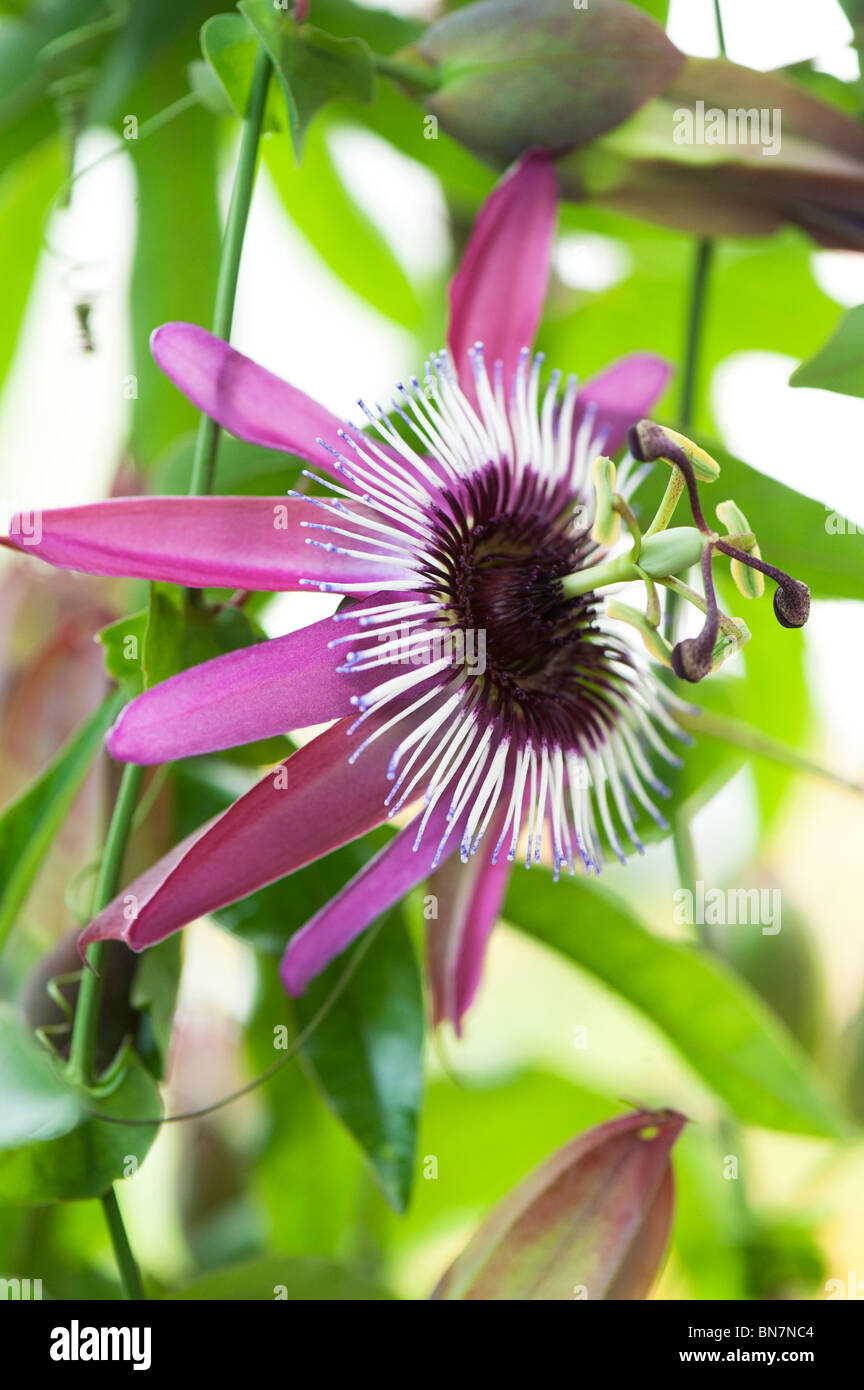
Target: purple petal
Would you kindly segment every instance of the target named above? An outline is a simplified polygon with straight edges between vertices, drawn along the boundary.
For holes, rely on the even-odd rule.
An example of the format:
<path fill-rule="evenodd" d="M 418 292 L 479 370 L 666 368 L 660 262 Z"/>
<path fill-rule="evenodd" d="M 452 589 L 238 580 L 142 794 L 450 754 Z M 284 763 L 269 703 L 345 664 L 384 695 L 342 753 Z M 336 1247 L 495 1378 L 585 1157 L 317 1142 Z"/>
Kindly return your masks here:
<path fill-rule="evenodd" d="M 81 953 L 92 940 L 121 939 L 136 952 L 161 940 L 193 920 L 237 900 L 315 860 L 380 824 L 385 819 L 386 769 L 400 735 L 379 738 L 352 765 L 347 761 L 353 745 L 347 737 L 348 721 L 340 721 L 265 776 L 226 811 L 193 834 L 131 884 L 91 922 L 78 940 Z"/>
<path fill-rule="evenodd" d="M 467 351 L 478 341 L 482 341 L 488 369 L 502 359 L 506 381 L 515 373 L 521 349 L 533 346 L 545 299 L 558 206 L 558 184 L 554 166 L 546 152 L 535 150 L 524 155 L 502 180 L 482 206 L 458 270 L 451 284 L 449 346 L 463 387 L 473 401 L 475 388 Z"/>
<path fill-rule="evenodd" d="M 132 497 L 37 513 L 38 525 L 33 525 L 33 517 L 13 518 L 9 536 L 2 541 L 62 568 L 97 574 L 166 581 L 197 587 L 211 586 L 271 591 L 298 589 L 301 579 L 332 583 L 336 590 L 343 583 L 409 578 L 396 566 L 374 565 L 306 543 L 321 532 L 307 530 L 303 523 L 320 523 L 323 512 L 310 501 L 273 497 Z"/>
<path fill-rule="evenodd" d="M 430 818 L 419 849 L 413 850 L 417 832 L 417 821 L 405 828 L 347 884 L 345 888 L 301 928 L 288 944 L 280 968 L 282 981 L 289 995 L 299 996 L 316 976 L 379 916 L 430 874 L 434 857 L 447 825 L 448 797 L 444 797 Z M 458 835 L 452 833 L 446 853 L 451 857 L 459 846 Z"/>
<path fill-rule="evenodd" d="M 169 322 L 156 329 L 151 336 L 151 349 L 157 364 L 194 405 L 231 433 L 247 442 L 293 453 L 334 475 L 333 457 L 316 441 L 320 437 L 333 447 L 339 447 L 338 432 L 344 423 L 307 395 L 259 365 L 201 327 L 183 322 Z"/>
<path fill-rule="evenodd" d="M 359 675 L 338 671 L 344 647 L 334 650 L 328 645 L 339 632 L 330 617 L 281 637 L 223 655 L 180 673 L 147 690 L 123 709 L 107 739 L 110 754 L 120 761 L 151 764 L 222 750 L 352 714 L 352 699 L 388 677 L 378 669 Z"/>
<path fill-rule="evenodd" d="M 491 864 L 491 854 L 503 827 L 500 815 L 493 823 L 482 846 L 466 866 L 457 859 L 451 859 L 437 870 L 429 885 L 429 892 L 437 897 L 439 916 L 427 924 L 427 964 L 432 994 L 433 1024 L 449 1019 L 459 1037 L 462 1032 L 462 1020 L 475 997 L 481 976 L 486 945 L 498 918 L 512 866 L 502 849 L 495 864 Z"/>
<path fill-rule="evenodd" d="M 622 358 L 586 382 L 579 393 L 576 414 L 576 424 L 583 419 L 589 407 L 597 409 L 595 433 L 603 432 L 605 436 L 604 450 L 611 455 L 616 454 L 625 441 L 629 428 L 639 420 L 650 413 L 665 391 L 672 374 L 672 365 L 652 353 L 634 353 Z"/>

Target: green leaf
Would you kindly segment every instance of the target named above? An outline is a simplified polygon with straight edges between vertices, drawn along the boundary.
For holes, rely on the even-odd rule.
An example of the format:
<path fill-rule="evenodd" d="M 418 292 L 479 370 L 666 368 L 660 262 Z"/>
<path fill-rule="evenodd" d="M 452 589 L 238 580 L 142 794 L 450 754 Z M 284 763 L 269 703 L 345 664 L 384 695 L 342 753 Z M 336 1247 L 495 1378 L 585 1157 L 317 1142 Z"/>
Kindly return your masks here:
<path fill-rule="evenodd" d="M 694 948 L 659 939 L 646 930 L 614 895 L 582 880 L 566 878 L 555 884 L 546 870 L 514 874 L 504 909 L 505 918 L 556 950 L 630 1002 L 660 1028 L 690 1064 L 741 1120 L 768 1128 L 825 1136 L 842 1134 L 842 1124 L 833 1102 L 824 1092 L 802 1053 L 757 997 L 718 962 Z"/>
<path fill-rule="evenodd" d="M 360 1145 L 387 1200 L 398 1212 L 405 1209 L 410 1192 L 422 1087 L 423 1001 L 418 969 L 413 950 L 398 913 L 391 913 L 344 989 L 301 1052 L 324 1099 Z M 216 921 L 277 959 L 291 936 L 391 839 L 391 832 L 381 829 L 214 914 Z M 209 760 L 175 770 L 177 834 L 183 836 L 223 809 L 237 793 L 236 783 Z M 294 1007 L 300 1029 L 321 1009 L 347 967 L 344 955 L 316 980 Z"/>
<path fill-rule="evenodd" d="M 864 304 L 848 310 L 833 335 L 819 352 L 798 367 L 790 378 L 790 386 L 822 389 L 855 397 L 864 397 Z"/>
<path fill-rule="evenodd" d="M 264 145 L 264 157 L 288 214 L 326 264 L 357 294 L 394 321 L 416 331 L 421 317 L 421 305 L 400 264 L 373 222 L 360 209 L 346 189 L 330 155 L 324 120 L 314 125 L 307 136 L 302 165 L 298 167 L 286 136 L 274 137 Z"/>
<path fill-rule="evenodd" d="M 109 1087 L 90 1091 L 67 1084 L 56 1061 L 30 1036 L 21 1032 L 10 1012 L 0 1012 L 0 1090 L 4 1096 L 0 1122 L 0 1202 L 35 1204 L 59 1200 L 78 1200 L 100 1196 L 116 1179 L 129 1174 L 129 1160 L 142 1161 L 156 1135 L 158 1124 L 128 1126 L 107 1122 L 88 1111 L 111 1117 L 138 1120 L 160 1115 L 160 1098 L 155 1082 L 134 1056 L 128 1056 Z"/>
<path fill-rule="evenodd" d="M 211 65 L 202 60 L 195 60 L 189 64 L 188 71 L 190 89 L 197 94 L 202 106 L 213 114 L 222 117 L 237 114 L 225 88 Z"/>
<path fill-rule="evenodd" d="M 135 402 L 133 407 L 131 449 L 137 465 L 150 468 L 177 437 L 197 427 L 198 411 L 154 363 L 149 346 L 151 333 L 159 324 L 173 319 L 205 324 L 211 321 L 222 234 L 217 195 L 218 124 L 206 110 L 192 108 L 161 130 L 142 139 L 126 141 L 135 168 L 138 214 L 137 235 L 131 282 L 131 316 Z M 169 52 L 162 64 L 148 74 L 137 94 L 141 106 L 130 104 L 125 110 L 161 110 L 177 100 L 185 88 L 186 68 Z"/>
<path fill-rule="evenodd" d="M 236 116 L 243 119 L 246 114 L 257 52 L 260 45 L 242 17 L 235 13 L 214 15 L 202 26 L 200 38 L 203 55 Z M 268 91 L 262 128 L 265 132 L 286 129 L 284 106 L 272 82 Z"/>
<path fill-rule="evenodd" d="M 721 466 L 719 482 L 702 490 L 702 500 L 709 522 L 713 514 L 711 505 L 732 497 L 749 520 L 758 539 L 763 558 L 810 586 L 814 599 L 864 598 L 864 567 L 861 563 L 860 537 L 855 526 L 819 502 L 762 473 L 732 455 L 703 432 L 691 432 L 691 436 L 708 450 Z M 658 502 L 669 475 L 656 469 L 636 495 L 646 517 Z M 737 612 L 747 620 L 752 605 L 741 597 Z M 758 603 L 772 603 L 769 593 Z"/>
<path fill-rule="evenodd" d="M 422 1056 L 424 1025 L 423 998 L 415 954 L 399 914 L 391 914 L 335 1004 L 303 1049 L 303 1054 L 327 1102 L 361 1145 L 384 1196 L 397 1213 L 407 1209 L 412 1184 L 423 1079 Z M 347 964 L 343 956 L 314 981 L 295 1007 L 300 1027 L 309 1024 L 334 989 Z"/>
<path fill-rule="evenodd" d="M 241 609 L 235 606 L 197 606 L 189 603 L 183 590 L 168 584 L 156 583 L 151 586 L 150 604 L 142 651 L 142 663 L 145 685 L 149 688 L 177 673 L 228 652 L 249 646 L 263 640 L 263 636 Z"/>
<path fill-rule="evenodd" d="M 220 440 L 217 474 L 218 490 L 225 495 L 284 496 L 289 488 L 295 487 L 306 462 L 291 454 L 250 444 L 224 434 Z M 156 471 L 155 484 L 160 494 L 183 495 L 188 494 L 195 446 L 195 434 L 184 437 L 173 445 L 160 460 Z"/>
<path fill-rule="evenodd" d="M 377 79 L 370 49 L 363 40 L 338 38 L 310 24 L 296 25 L 288 15 L 275 9 L 270 0 L 240 0 L 238 8 L 271 56 L 285 95 L 292 138 L 298 163 L 301 157 L 306 130 L 315 113 L 330 100 L 348 97 L 363 104 L 372 104 L 376 96 Z"/>
<path fill-rule="evenodd" d="M 0 318 L 0 382 L 4 378 L 13 357 L 20 325 L 28 299 L 38 257 L 42 248 L 45 221 L 52 200 L 59 190 L 63 175 L 60 145 L 56 139 L 50 139 L 5 170 L 0 182 L 0 270 L 3 276 L 4 290 L 3 314 Z"/>
<path fill-rule="evenodd" d="M 127 690 L 130 696 L 139 694 L 143 689 L 143 676 L 141 668 L 141 657 L 149 610 L 144 609 L 107 625 L 97 635 L 105 650 L 105 664 L 107 673 Z"/>
<path fill-rule="evenodd" d="M 130 1000 L 132 1007 L 142 1012 L 143 1017 L 136 1040 L 136 1047 L 144 1063 L 158 1079 L 163 1076 L 171 1038 L 182 964 L 182 936 L 175 934 L 147 950 L 140 958 L 133 980 Z M 141 1035 L 145 1019 L 147 1032 Z"/>
<path fill-rule="evenodd" d="M 393 1297 L 362 1274 L 328 1260 L 292 1256 L 268 1255 L 255 1260 L 241 1263 L 211 1273 L 171 1293 L 170 1299 L 205 1301 L 374 1301 L 387 1300 Z"/>
<path fill-rule="evenodd" d="M 44 858 L 69 809 L 90 765 L 100 748 L 104 736 L 123 704 L 123 695 L 115 693 L 75 732 L 36 782 L 0 814 L 0 944 L 5 940 L 31 888 Z"/>

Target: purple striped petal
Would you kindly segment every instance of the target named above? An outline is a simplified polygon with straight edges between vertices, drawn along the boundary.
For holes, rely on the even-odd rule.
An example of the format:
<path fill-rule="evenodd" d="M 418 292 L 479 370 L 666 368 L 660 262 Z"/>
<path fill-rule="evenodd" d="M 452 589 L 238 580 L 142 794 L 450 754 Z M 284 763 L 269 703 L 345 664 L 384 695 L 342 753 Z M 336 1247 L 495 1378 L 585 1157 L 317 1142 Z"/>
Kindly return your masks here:
<path fill-rule="evenodd" d="M 458 1037 L 462 1035 L 462 1021 L 476 994 L 480 981 L 486 945 L 498 918 L 512 867 L 502 849 L 494 866 L 490 861 L 490 853 L 481 850 L 465 865 L 453 857 L 438 869 L 430 881 L 429 892 L 437 898 L 438 918 L 430 920 L 427 927 L 427 964 L 432 994 L 433 1024 L 450 1020 Z M 498 815 L 487 833 L 488 844 L 494 847 L 503 828 L 503 815 Z"/>
<path fill-rule="evenodd" d="M 640 419 L 651 413 L 655 404 L 665 392 L 673 370 L 667 361 L 651 353 L 634 353 L 620 359 L 611 366 L 587 381 L 582 388 L 577 401 L 576 420 L 581 421 L 590 407 L 596 410 L 595 433 L 605 433 L 604 450 L 611 455 L 616 454 L 625 441 L 629 428 Z"/>
<path fill-rule="evenodd" d="M 448 825 L 447 814 L 450 798 L 444 797 L 429 819 L 419 849 L 414 848 L 420 816 L 395 836 L 335 897 L 300 929 L 288 944 L 279 969 L 286 992 L 295 997 L 303 994 L 310 980 L 314 978 L 380 915 L 429 875 L 441 839 Z M 454 832 L 445 851 L 451 857 L 460 842 Z"/>
<path fill-rule="evenodd" d="M 379 668 L 360 675 L 337 671 L 341 660 L 329 644 L 339 631 L 330 617 L 287 635 L 221 656 L 175 675 L 146 691 L 124 708 L 107 737 L 108 752 L 120 761 L 151 765 L 229 748 L 352 714 L 351 697 L 362 694 L 387 677 Z"/>
<path fill-rule="evenodd" d="M 406 572 L 384 563 L 371 569 L 368 561 L 347 557 L 307 542 L 320 533 L 307 530 L 308 523 L 319 523 L 323 513 L 311 501 L 273 497 L 129 497 L 39 513 L 12 520 L 10 534 L 3 542 L 56 566 L 88 573 L 167 581 L 197 587 L 209 586 L 274 591 L 298 589 L 301 579 L 330 583 L 338 590 L 340 583 L 368 583 L 372 573 L 379 580 L 408 579 Z"/>
<path fill-rule="evenodd" d="M 522 348 L 533 346 L 545 299 L 558 206 L 558 184 L 554 166 L 546 152 L 535 150 L 524 155 L 493 191 L 480 210 L 458 271 L 451 282 L 449 345 L 464 390 L 475 400 L 473 379 L 467 351 L 478 341 L 483 341 L 486 364 L 491 369 L 499 358 L 504 364 L 505 381 L 515 372 Z"/>
<path fill-rule="evenodd" d="M 273 770 L 217 818 L 194 833 L 128 887 L 92 921 L 79 938 L 79 951 L 95 940 L 120 939 L 136 952 L 156 943 L 193 920 L 237 900 L 315 860 L 380 824 L 385 819 L 386 767 L 404 728 L 373 743 L 352 766 L 349 762 L 348 721 L 340 721 Z"/>

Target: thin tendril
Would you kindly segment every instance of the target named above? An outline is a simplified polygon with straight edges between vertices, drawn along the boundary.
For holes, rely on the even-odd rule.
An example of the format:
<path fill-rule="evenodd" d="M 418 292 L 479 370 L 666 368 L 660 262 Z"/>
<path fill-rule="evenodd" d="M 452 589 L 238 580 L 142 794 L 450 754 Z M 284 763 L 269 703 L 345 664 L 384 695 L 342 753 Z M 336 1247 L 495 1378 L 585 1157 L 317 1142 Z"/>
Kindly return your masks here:
<path fill-rule="evenodd" d="M 281 1057 L 261 1074 L 233 1093 L 199 1109 L 163 1117 L 144 1119 L 125 1119 L 121 1117 L 105 1115 L 97 1111 L 85 1111 L 88 1115 L 108 1123 L 128 1127 L 149 1127 L 201 1118 L 228 1106 L 265 1083 L 302 1049 L 323 1022 L 345 989 L 382 928 L 383 920 L 367 932 L 333 989 L 317 1012 Z"/>

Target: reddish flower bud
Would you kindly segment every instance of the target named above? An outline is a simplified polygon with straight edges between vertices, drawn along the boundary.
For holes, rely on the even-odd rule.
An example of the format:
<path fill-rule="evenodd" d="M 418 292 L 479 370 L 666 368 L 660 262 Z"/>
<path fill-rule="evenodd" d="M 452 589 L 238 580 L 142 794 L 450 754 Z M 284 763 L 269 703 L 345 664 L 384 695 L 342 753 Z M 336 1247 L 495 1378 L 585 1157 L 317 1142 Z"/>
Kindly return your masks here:
<path fill-rule="evenodd" d="M 658 1272 L 667 1244 L 673 1212 L 673 1179 L 669 1153 L 684 1124 L 684 1117 L 672 1111 L 642 1111 L 607 1122 L 582 1134 L 549 1158 L 494 1210 L 440 1282 L 433 1295 L 434 1299 L 485 1301 L 637 1300 L 645 1298 Z"/>

